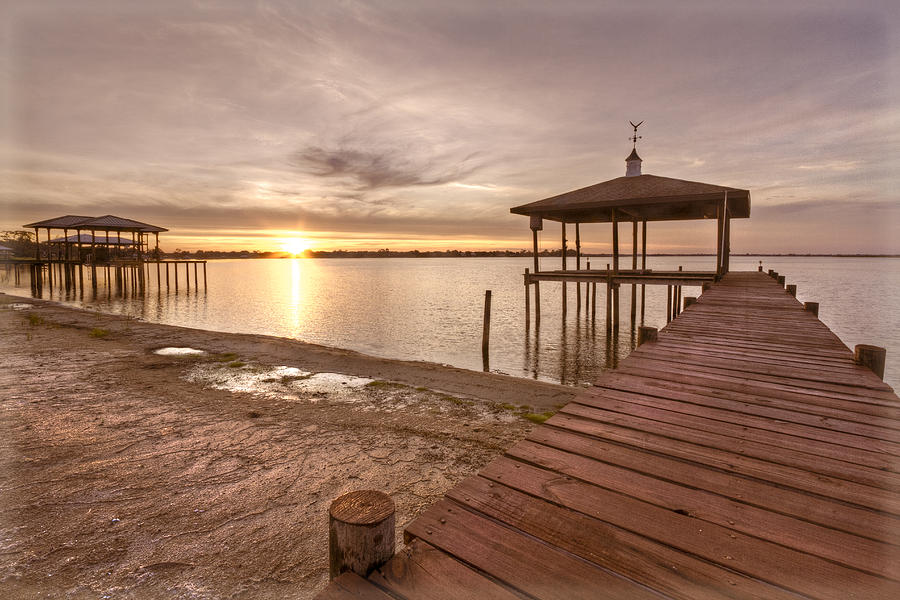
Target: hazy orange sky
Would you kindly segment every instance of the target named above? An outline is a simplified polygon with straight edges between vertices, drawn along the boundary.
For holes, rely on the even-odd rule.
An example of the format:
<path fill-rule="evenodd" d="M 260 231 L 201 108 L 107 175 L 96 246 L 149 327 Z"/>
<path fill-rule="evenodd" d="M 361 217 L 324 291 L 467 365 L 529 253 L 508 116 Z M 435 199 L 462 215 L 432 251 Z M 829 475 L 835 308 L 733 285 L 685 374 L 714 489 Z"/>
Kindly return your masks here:
<path fill-rule="evenodd" d="M 528 219 L 508 213 L 510 207 L 623 175 L 630 144 L 628 120 L 641 120 L 643 172 L 752 190 L 752 218 L 734 223 L 732 252 L 900 252 L 900 160 L 900 15 L 895 2 L 811 2 L 383 1 L 258 1 L 0 0 L 0 230 L 63 214 L 116 214 L 171 228 L 161 239 L 163 249 L 281 249 L 286 240 L 318 249 L 431 249 L 528 248 Z M 650 225 L 650 251 L 715 251 L 711 224 Z M 609 226 L 588 226 L 583 234 L 587 251 L 608 250 Z M 543 247 L 558 247 L 558 227 L 547 227 Z"/>

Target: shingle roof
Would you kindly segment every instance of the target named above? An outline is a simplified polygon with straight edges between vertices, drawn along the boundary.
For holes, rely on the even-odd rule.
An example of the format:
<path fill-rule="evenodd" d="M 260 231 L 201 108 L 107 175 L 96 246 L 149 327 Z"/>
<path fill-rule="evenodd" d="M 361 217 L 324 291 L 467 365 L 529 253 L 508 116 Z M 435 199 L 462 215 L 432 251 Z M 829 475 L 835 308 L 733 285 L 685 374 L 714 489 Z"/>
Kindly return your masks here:
<path fill-rule="evenodd" d="M 716 208 L 728 192 L 729 215 L 733 218 L 747 218 L 750 212 L 750 194 L 747 190 L 652 175 L 620 177 L 527 204 L 511 208 L 512 214 L 537 215 L 550 220 L 573 222 L 610 222 L 612 209 L 616 207 L 619 220 L 682 220 L 715 218 Z"/>
<path fill-rule="evenodd" d="M 65 216 L 57 217 L 24 225 L 25 228 L 44 228 L 48 227 L 53 228 L 74 228 L 74 226 L 93 217 L 88 216 L 66 215 Z"/>
<path fill-rule="evenodd" d="M 66 215 L 28 224 L 22 227 L 29 228 L 75 229 L 90 229 L 108 231 L 138 231 L 148 233 L 169 231 L 168 229 L 133 220 L 112 215 L 107 215 L 99 217 L 94 217 L 70 215 Z"/>

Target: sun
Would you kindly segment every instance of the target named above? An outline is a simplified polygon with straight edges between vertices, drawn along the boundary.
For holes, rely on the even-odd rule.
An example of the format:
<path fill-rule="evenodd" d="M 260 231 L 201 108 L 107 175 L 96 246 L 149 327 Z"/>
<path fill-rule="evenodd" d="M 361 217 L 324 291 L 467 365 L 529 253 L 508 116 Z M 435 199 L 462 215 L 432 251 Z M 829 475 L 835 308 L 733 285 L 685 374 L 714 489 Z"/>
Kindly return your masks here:
<path fill-rule="evenodd" d="M 287 252 L 295 256 L 302 255 L 303 251 L 309 249 L 311 245 L 310 241 L 301 237 L 293 237 L 289 238 L 283 238 L 281 247 L 283 251 Z"/>

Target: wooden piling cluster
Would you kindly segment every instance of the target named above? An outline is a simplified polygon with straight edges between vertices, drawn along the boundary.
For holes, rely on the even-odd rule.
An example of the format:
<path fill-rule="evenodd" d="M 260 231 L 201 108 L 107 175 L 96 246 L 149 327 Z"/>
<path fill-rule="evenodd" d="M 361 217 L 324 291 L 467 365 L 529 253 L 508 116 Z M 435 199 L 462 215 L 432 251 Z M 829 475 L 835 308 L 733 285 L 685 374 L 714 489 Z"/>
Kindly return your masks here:
<path fill-rule="evenodd" d="M 156 271 L 157 292 L 163 291 L 161 270 L 165 270 L 165 291 L 170 291 L 169 267 L 173 269 L 174 289 L 177 294 L 179 287 L 179 266 L 184 265 L 183 281 L 190 292 L 191 269 L 193 269 L 194 289 L 200 290 L 199 265 L 202 265 L 202 279 L 203 291 L 207 289 L 206 260 L 174 260 L 118 261 L 94 264 L 71 261 L 50 260 L 36 261 L 18 261 L 14 267 L 16 285 L 21 282 L 20 271 L 28 270 L 32 296 L 42 297 L 46 286 L 52 296 L 54 289 L 62 293 L 83 296 L 87 286 L 95 295 L 101 283 L 107 288 L 108 293 L 121 296 L 130 295 L 142 295 L 147 293 L 152 271 Z"/>
<path fill-rule="evenodd" d="M 342 574 L 319 597 L 333 600 L 349 598 L 595 598 L 813 598 L 827 600 L 900 597 L 900 491 L 895 460 L 900 452 L 900 398 L 862 363 L 867 348 L 858 348 L 856 356 L 809 310 L 763 273 L 728 273 L 658 333 L 642 327 L 640 347 L 549 420 L 413 520 L 404 530 L 405 549 L 367 575 Z"/>

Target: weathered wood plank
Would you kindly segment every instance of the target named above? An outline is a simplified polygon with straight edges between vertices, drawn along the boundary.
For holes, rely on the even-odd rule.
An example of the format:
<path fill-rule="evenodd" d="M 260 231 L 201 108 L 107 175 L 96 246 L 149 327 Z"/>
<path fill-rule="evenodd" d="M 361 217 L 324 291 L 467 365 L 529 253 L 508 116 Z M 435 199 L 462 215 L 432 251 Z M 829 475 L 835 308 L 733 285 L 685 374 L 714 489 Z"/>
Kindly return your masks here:
<path fill-rule="evenodd" d="M 512 588 L 540 599 L 593 599 L 601 592 L 605 598 L 628 600 L 645 598 L 658 600 L 659 596 L 646 588 L 543 542 L 469 511 L 456 503 L 443 500 L 433 505 L 407 527 L 407 534 L 421 539 L 469 565 L 487 573 L 499 581 Z"/>
<path fill-rule="evenodd" d="M 320 600 L 392 600 L 391 596 L 378 588 L 367 580 L 352 572 L 347 571 L 333 580 L 325 590 L 316 597 Z"/>
<path fill-rule="evenodd" d="M 868 598 L 888 598 L 900 594 L 900 586 L 894 582 L 867 574 L 770 542 L 628 497 L 564 474 L 554 469 L 499 458 L 487 466 L 481 473 L 483 477 L 591 516 L 744 575 L 816 598 L 844 600 L 852 594 Z"/>
<path fill-rule="evenodd" d="M 517 600 L 521 598 L 505 587 L 421 540 L 415 538 L 406 548 L 396 554 L 394 558 L 377 571 L 370 575 L 370 579 L 381 587 L 398 596 L 423 600 L 455 600 L 468 597 L 489 600 Z"/>

